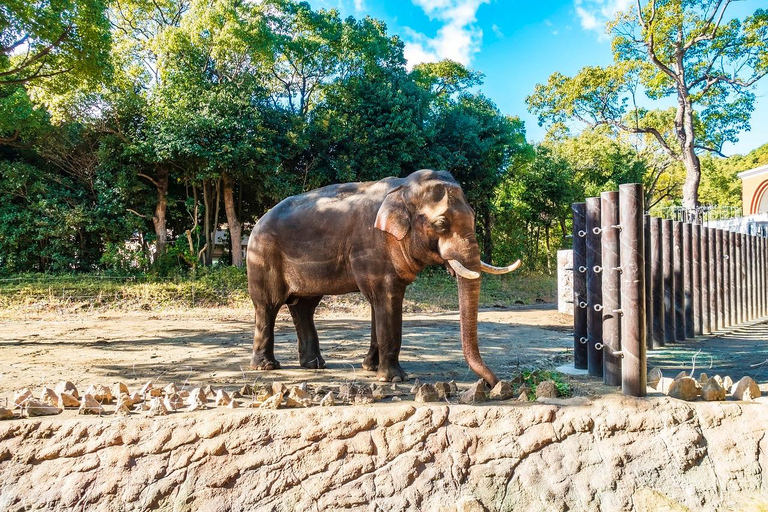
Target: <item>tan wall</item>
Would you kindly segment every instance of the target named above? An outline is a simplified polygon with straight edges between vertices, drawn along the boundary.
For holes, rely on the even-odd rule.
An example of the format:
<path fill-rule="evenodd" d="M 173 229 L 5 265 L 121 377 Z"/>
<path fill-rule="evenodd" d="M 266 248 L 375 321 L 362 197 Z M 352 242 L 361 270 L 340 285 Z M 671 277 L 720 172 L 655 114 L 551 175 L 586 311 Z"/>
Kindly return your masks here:
<path fill-rule="evenodd" d="M 754 196 L 764 190 L 766 182 L 768 182 L 768 172 L 748 177 L 742 179 L 742 193 L 743 215 L 749 215 L 757 212 L 752 210 L 753 203 L 756 209 L 759 199 Z"/>

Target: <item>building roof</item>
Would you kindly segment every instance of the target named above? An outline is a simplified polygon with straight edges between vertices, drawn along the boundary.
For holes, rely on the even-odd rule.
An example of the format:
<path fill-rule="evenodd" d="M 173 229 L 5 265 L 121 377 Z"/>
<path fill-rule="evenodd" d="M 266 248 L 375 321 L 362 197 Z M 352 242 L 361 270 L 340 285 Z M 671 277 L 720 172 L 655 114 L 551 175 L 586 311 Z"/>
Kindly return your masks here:
<path fill-rule="evenodd" d="M 738 177 L 743 180 L 743 179 L 763 174 L 768 172 L 768 165 L 764 165 L 759 167 L 748 170 L 742 172 L 737 174 Z"/>

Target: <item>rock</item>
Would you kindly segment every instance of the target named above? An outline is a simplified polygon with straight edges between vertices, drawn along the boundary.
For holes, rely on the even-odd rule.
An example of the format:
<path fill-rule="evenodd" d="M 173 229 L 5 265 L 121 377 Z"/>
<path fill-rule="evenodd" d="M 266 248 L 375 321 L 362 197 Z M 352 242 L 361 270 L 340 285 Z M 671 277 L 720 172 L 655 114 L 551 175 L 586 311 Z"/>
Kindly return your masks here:
<path fill-rule="evenodd" d="M 63 392 L 58 395 L 59 399 L 57 405 L 60 408 L 73 408 L 80 407 L 80 403 L 78 399 L 71 394 L 66 392 Z"/>
<path fill-rule="evenodd" d="M 353 401 L 355 396 L 358 394 L 359 390 L 354 384 L 350 383 L 344 383 L 339 386 L 339 390 L 338 395 L 340 400 L 347 401 Z"/>
<path fill-rule="evenodd" d="M 98 401 L 91 395 L 87 393 L 82 396 L 80 408 L 78 414 L 84 415 L 91 414 L 100 414 L 104 413 L 104 409 L 99 401 Z"/>
<path fill-rule="evenodd" d="M 166 395 L 171 395 L 179 392 L 177 385 L 174 383 L 169 383 L 163 390 Z"/>
<path fill-rule="evenodd" d="M 299 389 L 305 392 L 308 392 L 308 386 L 307 382 L 303 382 L 298 385 Z"/>
<path fill-rule="evenodd" d="M 284 394 L 289 392 L 288 388 L 283 383 L 279 382 L 273 382 L 272 385 L 272 389 L 271 394 L 274 395 L 281 394 L 285 395 Z"/>
<path fill-rule="evenodd" d="M 185 401 L 188 405 L 192 405 L 198 403 L 206 404 L 207 400 L 207 397 L 205 392 L 200 388 L 194 388 L 189 394 Z"/>
<path fill-rule="evenodd" d="M 415 394 L 415 401 L 422 403 L 431 402 L 435 402 L 439 400 L 438 392 L 433 384 L 425 383 L 418 388 Z"/>
<path fill-rule="evenodd" d="M 726 389 L 726 393 L 728 390 L 724 385 L 724 383 L 722 378 L 720 375 L 716 375 L 711 379 L 715 379 L 722 388 Z"/>
<path fill-rule="evenodd" d="M 393 396 L 391 400 L 393 402 L 400 402 L 402 399 L 398 396 Z"/>
<path fill-rule="evenodd" d="M 183 399 L 185 399 L 190 396 L 190 391 L 188 390 L 183 390 L 183 389 L 178 392 L 179 396 Z"/>
<path fill-rule="evenodd" d="M 154 388 L 153 381 L 148 381 L 142 387 L 139 392 L 143 399 L 154 397 L 158 397 L 162 394 L 162 390 L 158 388 Z"/>
<path fill-rule="evenodd" d="M 394 393 L 399 393 L 400 391 L 400 389 L 397 383 L 396 382 L 392 382 L 390 386 L 390 390 Z"/>
<path fill-rule="evenodd" d="M 116 382 L 112 384 L 110 391 L 113 397 L 119 397 L 123 394 L 129 394 L 129 389 L 124 383 L 120 382 Z"/>
<path fill-rule="evenodd" d="M 707 383 L 709 379 L 707 374 L 703 372 L 700 375 L 699 379 L 698 381 L 701 386 L 703 386 Z"/>
<path fill-rule="evenodd" d="M 286 407 L 299 408 L 303 408 L 310 407 L 312 404 L 311 398 L 309 394 L 306 390 L 302 390 L 301 387 L 292 387 L 286 400 Z"/>
<path fill-rule="evenodd" d="M 725 400 L 726 396 L 726 392 L 724 388 L 718 383 L 717 379 L 713 378 L 708 380 L 702 387 L 700 393 L 703 400 L 708 401 L 718 401 Z"/>
<path fill-rule="evenodd" d="M 149 409 L 147 413 L 150 416 L 163 416 L 168 414 L 168 411 L 160 397 L 156 397 L 151 400 L 149 405 Z"/>
<path fill-rule="evenodd" d="M 677 380 L 686 377 L 688 377 L 688 375 L 686 371 L 680 371 L 676 376 L 674 380 Z"/>
<path fill-rule="evenodd" d="M 374 402 L 372 394 L 369 392 L 363 392 L 355 395 L 353 401 L 355 405 L 366 405 L 371 404 Z"/>
<path fill-rule="evenodd" d="M 438 394 L 438 399 L 445 399 L 451 397 L 453 393 L 449 384 L 445 382 L 437 382 L 434 386 Z"/>
<path fill-rule="evenodd" d="M 509 382 L 503 381 L 499 381 L 490 392 L 490 398 L 493 400 L 506 400 L 514 396 L 514 392 L 512 387 Z"/>
<path fill-rule="evenodd" d="M 730 376 L 725 376 L 723 379 L 722 387 L 727 390 L 728 393 L 730 393 L 733 386 L 733 382 Z"/>
<path fill-rule="evenodd" d="M 526 396 L 525 402 L 529 399 L 527 397 L 531 394 L 531 390 L 532 391 L 530 387 L 524 384 L 518 388 L 518 393 L 527 395 Z"/>
<path fill-rule="evenodd" d="M 54 407 L 58 407 L 59 399 L 58 395 L 50 388 L 44 387 L 41 392 L 40 396 L 39 401 L 45 403 Z"/>
<path fill-rule="evenodd" d="M 668 395 L 671 397 L 687 401 L 694 401 L 698 398 L 699 391 L 696 380 L 691 377 L 686 376 L 675 379 L 669 387 Z"/>
<path fill-rule="evenodd" d="M 484 380 L 480 379 L 467 390 L 460 395 L 459 402 L 465 404 L 473 404 L 487 401 L 487 395 Z"/>
<path fill-rule="evenodd" d="M 115 415 L 118 416 L 126 416 L 130 415 L 130 407 L 124 402 L 118 402 L 118 404 L 115 411 Z"/>
<path fill-rule="evenodd" d="M 131 396 L 126 393 L 124 393 L 117 397 L 117 407 L 124 405 L 129 408 L 132 408 L 137 402 L 134 401 Z"/>
<path fill-rule="evenodd" d="M 331 390 L 330 392 L 324 396 L 320 402 L 320 406 L 325 407 L 331 407 L 335 405 L 335 399 L 334 394 Z"/>
<path fill-rule="evenodd" d="M 378 385 L 376 382 L 371 385 L 371 395 L 374 400 L 382 400 L 385 396 L 385 390 L 384 386 Z"/>
<path fill-rule="evenodd" d="M 27 388 L 18 391 L 14 393 L 13 402 L 15 406 L 24 406 L 28 402 L 33 399 L 33 393 Z"/>
<path fill-rule="evenodd" d="M 76 387 L 72 382 L 68 381 L 61 381 L 55 386 L 54 390 L 57 394 L 61 395 L 63 393 L 68 393 L 78 399 L 81 398 Z"/>
<path fill-rule="evenodd" d="M 232 399 L 242 399 L 243 397 L 243 395 L 238 391 L 234 391 L 231 396 Z"/>
<path fill-rule="evenodd" d="M 240 394 L 244 396 L 252 396 L 254 393 L 253 387 L 249 384 L 245 384 L 240 390 Z"/>
<path fill-rule="evenodd" d="M 659 381 L 663 376 L 662 371 L 658 368 L 653 368 L 648 372 L 647 382 L 647 386 L 655 389 Z"/>
<path fill-rule="evenodd" d="M 455 381 L 454 380 L 450 380 L 448 384 L 451 391 L 451 394 L 454 395 L 458 393 L 458 387 Z"/>
<path fill-rule="evenodd" d="M 239 402 L 235 400 L 231 400 L 229 404 L 228 403 L 227 408 L 233 409 L 241 407 L 240 406 L 240 402 Z"/>
<path fill-rule="evenodd" d="M 761 396 L 761 392 L 759 387 L 755 381 L 751 377 L 745 376 L 732 386 L 731 391 L 732 396 L 737 400 L 750 401 Z"/>
<path fill-rule="evenodd" d="M 14 415 L 12 411 L 4 407 L 0 406 L 0 420 L 14 419 Z"/>
<path fill-rule="evenodd" d="M 215 395 L 217 393 L 211 385 L 207 385 L 202 388 L 202 389 L 204 392 L 206 396 L 206 397 Z"/>
<path fill-rule="evenodd" d="M 110 390 L 104 385 L 99 384 L 90 386 L 85 392 L 85 394 L 91 395 L 95 400 L 101 403 L 109 403 L 112 401 L 113 397 Z"/>
<path fill-rule="evenodd" d="M 525 392 L 521 392 L 523 393 L 520 393 L 516 400 L 519 401 L 526 402 L 530 399 L 528 399 L 528 394 Z"/>
<path fill-rule="evenodd" d="M 254 393 L 253 398 L 255 402 L 263 402 L 267 400 L 271 395 L 272 397 L 271 388 L 263 387 L 258 390 Z"/>
<path fill-rule="evenodd" d="M 455 508 L 456 512 L 487 512 L 487 510 L 480 501 L 473 497 L 464 496 L 458 499 L 456 503 Z"/>
<path fill-rule="evenodd" d="M 184 407 L 184 400 L 180 397 L 178 393 L 174 393 L 166 397 L 162 400 L 164 405 L 168 411 L 176 411 Z"/>
<path fill-rule="evenodd" d="M 674 381 L 672 378 L 662 377 L 655 388 L 657 392 L 660 392 L 668 395 L 670 387 Z"/>
<path fill-rule="evenodd" d="M 47 416 L 60 414 L 63 410 L 55 406 L 53 406 L 47 403 L 31 398 L 26 403 L 26 409 L 28 417 Z"/>
<path fill-rule="evenodd" d="M 416 379 L 413 385 L 410 389 L 410 393 L 412 394 L 416 394 L 421 385 L 419 379 Z"/>
<path fill-rule="evenodd" d="M 216 393 L 215 402 L 216 406 L 224 406 L 228 405 L 231 401 L 230 397 L 225 390 L 221 389 Z"/>
<path fill-rule="evenodd" d="M 275 394 L 266 399 L 259 407 L 265 409 L 277 409 L 280 407 L 283 397 L 283 392 L 281 391 Z"/>
<path fill-rule="evenodd" d="M 547 380 L 539 383 L 536 388 L 536 398 L 556 398 L 558 395 L 558 391 L 555 382 L 551 380 Z"/>
<path fill-rule="evenodd" d="M 207 409 L 208 408 L 206 404 L 207 403 L 202 402 L 198 400 L 192 403 L 189 403 L 188 407 L 185 410 L 190 412 Z"/>

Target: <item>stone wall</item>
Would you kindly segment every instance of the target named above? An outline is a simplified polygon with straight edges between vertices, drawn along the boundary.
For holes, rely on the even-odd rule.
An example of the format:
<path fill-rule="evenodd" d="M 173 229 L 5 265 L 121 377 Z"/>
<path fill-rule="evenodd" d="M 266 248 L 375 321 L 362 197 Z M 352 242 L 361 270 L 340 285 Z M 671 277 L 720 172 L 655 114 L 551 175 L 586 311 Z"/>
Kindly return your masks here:
<path fill-rule="evenodd" d="M 560 313 L 573 315 L 573 271 L 567 269 L 572 269 L 573 265 L 573 250 L 559 250 L 557 254 L 558 299 L 558 310 Z"/>

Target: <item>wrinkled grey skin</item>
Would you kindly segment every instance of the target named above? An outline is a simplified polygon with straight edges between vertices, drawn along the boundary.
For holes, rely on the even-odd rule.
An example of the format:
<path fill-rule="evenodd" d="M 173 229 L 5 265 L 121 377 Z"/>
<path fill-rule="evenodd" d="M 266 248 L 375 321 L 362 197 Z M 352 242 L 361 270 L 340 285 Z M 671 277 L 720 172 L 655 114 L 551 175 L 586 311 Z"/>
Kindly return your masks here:
<path fill-rule="evenodd" d="M 475 235 L 475 216 L 460 187 L 450 174 L 443 171 L 421 170 L 405 178 L 386 178 L 381 181 L 332 185 L 284 199 L 260 219 L 250 237 L 247 250 L 248 290 L 255 307 L 255 331 L 251 367 L 264 371 L 281 367 L 274 355 L 274 324 L 278 310 L 284 304 L 288 304 L 298 336 L 299 363 L 306 368 L 323 368 L 326 364 L 321 354 L 313 314 L 322 296 L 360 291 L 372 305 L 371 345 L 362 367 L 376 372 L 380 381 L 403 380 L 407 377 L 399 362 L 402 334 L 402 304 L 406 288 L 427 265 L 445 265 L 450 260 L 456 260 L 469 270 L 480 272 L 480 254 Z M 469 366 L 492 386 L 498 380 L 481 359 L 477 344 L 477 314 L 480 280 L 458 278 L 462 347 Z"/>

